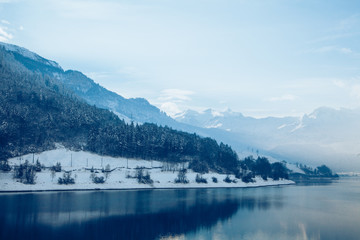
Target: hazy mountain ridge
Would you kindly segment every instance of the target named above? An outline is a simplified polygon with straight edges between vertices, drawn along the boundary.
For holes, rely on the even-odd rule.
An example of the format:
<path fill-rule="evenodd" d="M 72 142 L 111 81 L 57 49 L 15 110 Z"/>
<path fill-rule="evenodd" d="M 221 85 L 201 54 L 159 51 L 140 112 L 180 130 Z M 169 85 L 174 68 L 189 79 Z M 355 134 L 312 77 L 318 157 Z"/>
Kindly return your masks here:
<path fill-rule="evenodd" d="M 295 117 L 288 117 L 280 118 L 270 117 L 257 119 L 252 117 L 247 117 L 240 113 L 231 111 L 230 109 L 222 112 L 218 112 L 211 109 L 208 109 L 202 112 L 197 112 L 192 110 L 188 110 L 182 113 L 175 116 L 175 119 L 181 122 L 195 125 L 199 127 L 212 128 L 216 128 L 225 130 L 231 132 L 245 132 L 252 133 L 255 131 L 262 131 L 262 134 L 266 134 L 268 132 L 273 132 L 275 129 L 280 131 L 293 130 L 300 123 L 300 119 Z"/>
<path fill-rule="evenodd" d="M 228 110 L 224 112 L 217 112 L 213 115 L 213 110 L 209 109 L 202 112 L 197 112 L 192 110 L 188 110 L 183 113 L 177 115 L 175 119 L 184 123 L 191 123 L 199 127 L 212 128 L 216 128 L 232 132 L 241 133 L 260 134 L 265 136 L 270 135 L 287 137 L 287 143 L 290 137 L 294 137 L 294 141 L 300 141 L 299 137 L 316 138 L 317 141 L 331 141 L 342 140 L 346 137 L 354 138 L 360 136 L 360 133 L 354 130 L 360 128 L 360 109 L 336 109 L 325 107 L 321 107 L 308 114 L 306 114 L 301 117 L 274 117 L 260 118 L 246 117 L 239 113 L 233 112 Z M 325 138 L 326 136 L 332 139 Z"/>
<path fill-rule="evenodd" d="M 146 99 L 140 98 L 133 98 L 127 99 L 119 95 L 104 88 L 89 78 L 79 71 L 71 70 L 64 71 L 55 61 L 48 60 L 24 48 L 17 46 L 0 42 L 0 46 L 3 46 L 5 50 L 12 53 L 16 61 L 20 62 L 26 68 L 31 71 L 49 75 L 54 77 L 63 83 L 64 86 L 72 90 L 77 95 L 90 104 L 95 105 L 102 108 L 109 109 L 128 122 L 133 121 L 141 123 L 147 122 L 151 122 L 163 125 L 169 125 L 175 121 L 157 108 L 149 103 Z"/>
<path fill-rule="evenodd" d="M 1 42 L 0 41 L 0 46 L 3 46 L 6 51 L 8 51 L 12 52 L 16 60 L 23 63 L 26 68 L 33 70 L 40 70 L 43 72 L 48 72 L 52 71 L 55 72 L 60 71 L 58 72 L 63 71 L 63 70 L 57 62 L 46 59 L 42 57 L 37 54 L 26 49 L 25 48 L 14 45 Z"/>
<path fill-rule="evenodd" d="M 79 96 L 90 104 L 103 108 L 109 109 L 119 116 L 131 121 L 142 123 L 147 122 L 163 123 L 162 125 L 172 120 L 167 115 L 151 104 L 146 100 L 142 98 L 133 98 L 127 99 L 119 95 L 104 88 L 80 72 L 71 70 L 69 70 L 62 74 L 60 79 L 63 83 L 63 84 L 71 89 Z"/>
<path fill-rule="evenodd" d="M 235 137 L 237 136 L 247 139 L 247 143 L 263 152 L 279 159 L 285 159 L 292 162 L 298 161 L 310 164 L 323 161 L 338 169 L 350 169 L 354 167 L 360 168 L 360 160 L 358 155 L 360 152 L 360 132 L 356 130 L 360 129 L 360 109 L 335 109 L 327 107 L 321 107 L 308 114 L 306 114 L 301 117 L 276 117 L 258 118 L 246 117 L 241 114 L 227 110 L 223 112 L 216 112 L 210 109 L 200 112 L 189 110 L 176 116 L 176 120 L 186 123 L 192 123 L 199 127 L 207 127 L 212 126 L 217 129 L 227 131 Z"/>

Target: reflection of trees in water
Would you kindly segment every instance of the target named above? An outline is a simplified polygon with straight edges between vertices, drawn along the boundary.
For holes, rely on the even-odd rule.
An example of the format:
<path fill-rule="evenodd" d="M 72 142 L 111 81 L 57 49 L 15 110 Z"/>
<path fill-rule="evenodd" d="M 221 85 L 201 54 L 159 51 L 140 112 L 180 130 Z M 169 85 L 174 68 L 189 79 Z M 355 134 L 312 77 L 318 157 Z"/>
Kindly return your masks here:
<path fill-rule="evenodd" d="M 95 234 L 101 229 L 107 228 L 108 237 L 122 239 L 155 239 L 161 236 L 176 235 L 197 230 L 199 228 L 209 228 L 218 222 L 228 219 L 234 214 L 235 214 L 238 208 L 238 204 L 232 200 L 225 200 L 227 201 L 210 204 L 198 204 L 192 207 L 176 209 L 174 209 L 167 211 L 142 215 L 138 215 L 115 217 L 108 218 L 101 222 L 93 221 L 87 223 L 89 229 L 93 229 L 96 231 L 89 234 L 91 235 Z M 98 237 L 102 237 L 100 233 Z"/>
<path fill-rule="evenodd" d="M 228 219 L 238 210 L 238 203 L 232 199 L 219 202 L 214 201 L 210 204 L 206 203 L 198 203 L 193 206 L 185 206 L 181 203 L 181 207 L 164 211 L 152 213 L 99 217 L 88 221 L 67 224 L 57 227 L 40 224 L 23 224 L 22 231 L 16 231 L 17 225 L 7 226 L 5 221 L 0 229 L 7 227 L 1 231 L 3 235 L 0 239 L 27 239 L 31 238 L 42 239 L 72 239 L 76 238 L 83 239 L 155 239 L 161 236 L 176 235 L 192 231 L 194 231 L 199 228 L 209 228 L 218 222 Z M 34 215 L 29 215 L 30 218 L 34 218 Z"/>
<path fill-rule="evenodd" d="M 4 222 L 0 220 L 2 234 L 1 239 L 22 238 L 28 238 L 32 236 L 37 239 L 61 239 L 78 237 L 82 239 L 96 239 L 100 238 L 121 239 L 155 239 L 161 236 L 177 235 L 196 231 L 203 228 L 211 228 L 219 222 L 229 220 L 239 209 L 256 210 L 267 210 L 273 206 L 278 207 L 283 203 L 279 201 L 274 202 L 267 196 L 244 196 L 237 194 L 230 194 L 224 190 L 214 190 L 200 189 L 195 190 L 142 191 L 122 192 L 100 192 L 85 194 L 69 194 L 63 193 L 56 195 L 42 196 L 43 200 L 50 200 L 54 201 L 47 210 L 40 207 L 42 202 L 30 195 L 31 205 L 22 206 L 23 213 L 16 212 L 20 215 L 11 223 L 5 219 Z M 57 225 L 50 222 L 57 217 L 56 213 L 66 217 Z M 80 213 L 81 217 L 74 222 L 75 212 Z M 49 214 L 54 219 L 40 215 Z M 22 219 L 22 224 L 18 225 L 18 219 Z M 16 231 L 20 227 L 22 231 Z M 20 197 L 22 201 L 27 200 Z M 49 221 L 48 225 L 44 219 Z"/>
<path fill-rule="evenodd" d="M 296 185 L 303 186 L 324 186 L 333 184 L 333 183 L 338 181 L 338 179 L 324 178 L 316 178 L 312 179 L 294 179 L 294 180 L 296 183 Z"/>
<path fill-rule="evenodd" d="M 271 208 L 272 207 L 280 208 L 283 206 L 283 202 L 281 201 L 273 201 L 268 197 L 264 196 L 262 197 L 255 198 L 253 197 L 242 197 L 239 202 L 239 207 L 242 209 L 253 210 L 257 209 L 258 210 L 267 210 Z"/>

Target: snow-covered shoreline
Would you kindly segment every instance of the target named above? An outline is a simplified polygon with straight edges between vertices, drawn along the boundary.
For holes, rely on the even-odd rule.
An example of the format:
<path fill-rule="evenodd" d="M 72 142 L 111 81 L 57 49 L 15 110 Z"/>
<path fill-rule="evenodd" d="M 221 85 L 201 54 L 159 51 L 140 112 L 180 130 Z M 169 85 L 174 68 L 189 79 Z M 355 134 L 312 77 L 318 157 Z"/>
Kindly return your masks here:
<path fill-rule="evenodd" d="M 118 190 L 116 191 L 127 190 L 152 190 L 159 189 L 157 190 L 178 189 L 197 189 L 204 188 L 208 189 L 217 188 L 254 188 L 274 186 L 291 185 L 296 183 L 289 180 L 281 180 L 274 182 L 270 182 L 263 184 L 254 183 L 250 185 L 251 184 L 246 184 L 245 186 L 241 186 L 233 184 L 230 184 L 226 186 L 219 185 L 217 186 L 210 186 L 206 184 L 190 185 L 192 184 L 177 184 L 176 186 L 160 187 L 156 187 L 149 185 L 142 184 L 137 186 L 111 187 L 104 186 L 107 184 L 102 184 L 101 186 L 97 185 L 93 187 L 83 188 L 79 185 L 68 185 L 64 187 L 58 188 L 51 188 L 51 189 L 39 187 L 34 187 L 26 188 L 28 187 L 14 189 L 5 187 L 1 184 L 0 194 L 5 193 L 20 193 L 43 192 L 51 192 L 74 191 L 111 191 Z"/>
<path fill-rule="evenodd" d="M 50 192 L 73 191 L 100 191 L 129 190 L 152 190 L 159 189 L 157 190 L 176 189 L 197 189 L 204 188 L 208 189 L 217 188 L 254 188 L 274 186 L 290 185 L 295 184 L 293 181 L 287 180 L 279 180 L 281 181 L 263 183 L 259 184 L 259 183 L 246 184 L 241 186 L 234 184 L 229 184 L 225 186 L 220 184 L 216 186 L 211 186 L 208 184 L 199 184 L 195 185 L 189 184 L 178 184 L 175 186 L 167 186 L 157 187 L 149 185 L 143 184 L 137 184 L 137 186 L 131 186 L 113 187 L 105 186 L 108 184 L 98 184 L 92 187 L 88 186 L 84 187 L 78 184 L 70 185 L 60 185 L 54 188 L 47 188 L 31 185 L 25 185 L 25 187 L 18 187 L 15 189 L 10 187 L 6 187 L 1 183 L 0 193 L 15 193 L 38 192 Z"/>
<path fill-rule="evenodd" d="M 164 162 L 107 157 L 81 151 L 77 152 L 61 148 L 54 150 L 48 151 L 38 154 L 30 154 L 9 160 L 10 165 L 19 165 L 27 160 L 31 163 L 37 160 L 46 167 L 50 167 L 60 162 L 63 170 L 70 171 L 75 179 L 75 184 L 65 185 L 59 185 L 57 181 L 59 177 L 63 177 L 63 172 L 59 172 L 52 176 L 50 170 L 46 169 L 37 173 L 36 180 L 36 184 L 25 184 L 14 180 L 12 172 L 0 174 L 0 193 L 11 192 L 29 192 L 52 191 L 82 191 L 105 190 L 130 190 L 153 189 L 180 189 L 203 188 L 238 188 L 259 187 L 295 184 L 290 180 L 282 180 L 276 181 L 269 179 L 266 181 L 259 177 L 255 177 L 255 182 L 251 183 L 244 183 L 240 179 L 236 179 L 236 182 L 227 183 L 223 181 L 227 175 L 210 172 L 201 176 L 207 180 L 207 183 L 197 183 L 195 180 L 197 173 L 190 170 L 185 174 L 190 183 L 185 184 L 175 183 L 174 181 L 178 174 L 177 168 L 181 166 L 175 165 L 170 166 L 173 170 L 164 171 L 163 167 Z M 112 170 L 105 183 L 99 184 L 93 183 L 90 177 L 91 173 L 89 169 L 94 168 L 98 177 L 105 175 L 100 170 L 109 164 Z M 138 183 L 136 178 L 129 178 L 128 176 L 135 176 L 137 167 L 142 167 L 150 174 L 153 184 L 144 184 Z M 232 175 L 229 175 L 232 180 L 236 178 Z M 213 182 L 213 178 L 217 178 L 217 182 Z"/>

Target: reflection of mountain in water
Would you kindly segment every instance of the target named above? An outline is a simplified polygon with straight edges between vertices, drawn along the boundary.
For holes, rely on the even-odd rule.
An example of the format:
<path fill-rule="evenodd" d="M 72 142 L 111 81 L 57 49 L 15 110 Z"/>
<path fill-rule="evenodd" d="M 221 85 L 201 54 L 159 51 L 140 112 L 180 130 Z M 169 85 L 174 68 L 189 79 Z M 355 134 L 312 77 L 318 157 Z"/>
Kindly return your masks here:
<path fill-rule="evenodd" d="M 28 194 L 5 196 L 0 196 L 0 203 L 4 210 L 0 215 L 0 239 L 19 239 L 23 238 L 52 239 L 76 238 L 87 239 L 103 238 L 112 239 L 154 239 L 164 236 L 173 236 L 196 231 L 203 228 L 210 228 L 220 221 L 226 221 L 237 212 L 239 208 L 253 210 L 267 210 L 273 206 L 282 207 L 282 202 L 274 202 L 263 196 L 256 198 L 232 193 L 230 189 L 226 190 L 197 189 L 193 190 L 139 191 L 101 192 L 69 193 L 71 192 L 60 193 Z"/>

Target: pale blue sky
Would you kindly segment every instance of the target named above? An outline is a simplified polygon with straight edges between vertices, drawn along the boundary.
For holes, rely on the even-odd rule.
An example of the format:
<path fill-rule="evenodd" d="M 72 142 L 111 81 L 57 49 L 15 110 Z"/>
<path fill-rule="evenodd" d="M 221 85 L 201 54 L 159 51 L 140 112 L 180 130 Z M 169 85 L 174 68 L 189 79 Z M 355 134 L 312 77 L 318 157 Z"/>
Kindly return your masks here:
<path fill-rule="evenodd" d="M 0 40 L 22 46 L 60 63 L 64 69 L 74 69 L 82 71 L 104 86 L 126 97 L 145 97 L 152 103 L 171 114 L 189 108 L 200 110 L 208 108 L 219 110 L 227 108 L 252 116 L 266 116 L 301 115 L 321 106 L 360 108 L 360 1 L 275 0 L 257 1 L 196 0 L 90 1 L 0 0 Z"/>

